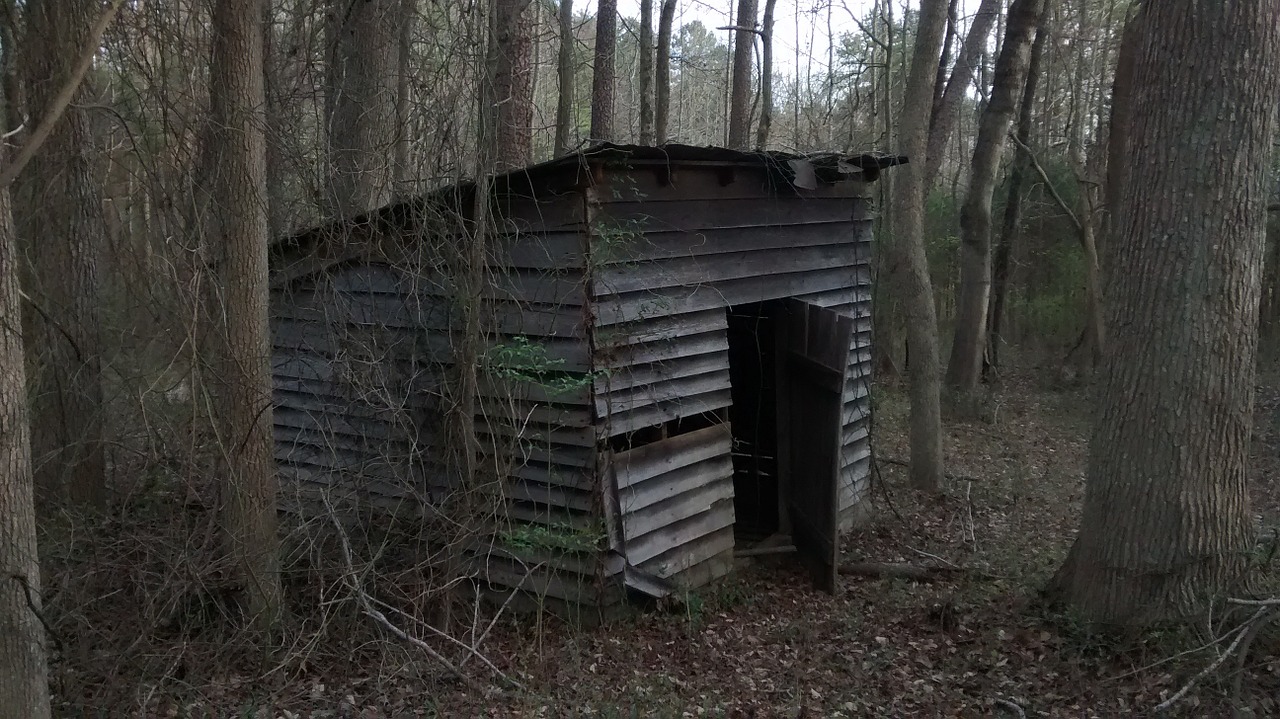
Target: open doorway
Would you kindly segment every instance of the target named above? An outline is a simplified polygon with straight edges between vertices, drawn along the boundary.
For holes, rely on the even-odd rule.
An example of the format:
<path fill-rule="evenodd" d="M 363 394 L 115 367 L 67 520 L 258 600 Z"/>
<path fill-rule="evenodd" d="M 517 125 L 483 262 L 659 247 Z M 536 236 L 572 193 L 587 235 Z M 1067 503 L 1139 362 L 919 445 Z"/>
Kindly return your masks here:
<path fill-rule="evenodd" d="M 836 588 L 838 553 L 838 487 L 843 439 L 843 410 L 853 319 L 833 310 L 793 298 L 729 307 L 727 318 L 732 405 L 729 413 L 733 440 L 735 542 L 740 548 L 770 538 L 792 548 L 811 570 L 817 586 L 833 593 Z"/>
<path fill-rule="evenodd" d="M 733 434 L 735 541 L 738 546 L 750 545 L 776 533 L 781 529 L 779 505 L 778 416 L 778 368 L 777 335 L 781 318 L 781 305 L 777 302 L 762 302 L 729 307 L 727 320 L 732 403 L 729 413 Z"/>

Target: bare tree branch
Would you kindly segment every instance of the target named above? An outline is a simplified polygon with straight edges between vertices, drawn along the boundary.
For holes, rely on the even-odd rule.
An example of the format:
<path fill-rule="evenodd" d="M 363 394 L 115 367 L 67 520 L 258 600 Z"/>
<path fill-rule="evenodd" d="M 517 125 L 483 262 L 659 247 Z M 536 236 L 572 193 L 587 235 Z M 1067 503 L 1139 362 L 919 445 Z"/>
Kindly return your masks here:
<path fill-rule="evenodd" d="M 99 49 L 102 36 L 122 5 L 124 0 L 113 0 L 91 28 L 70 80 L 59 92 L 44 110 L 40 122 L 15 156 L 12 162 L 0 172 L 0 188 L 8 188 L 46 140 L 70 103 L 88 71 Z"/>

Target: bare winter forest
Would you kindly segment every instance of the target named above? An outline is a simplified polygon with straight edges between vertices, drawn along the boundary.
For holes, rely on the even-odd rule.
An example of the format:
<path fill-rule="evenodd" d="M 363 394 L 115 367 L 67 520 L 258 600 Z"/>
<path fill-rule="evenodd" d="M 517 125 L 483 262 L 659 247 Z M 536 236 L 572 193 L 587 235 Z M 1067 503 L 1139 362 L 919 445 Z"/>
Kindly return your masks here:
<path fill-rule="evenodd" d="M 1280 717 L 1280 189 L 1280 0 L 398 0 L 0 0 L 0 717 L 254 717 L 259 719 L 445 717 Z"/>

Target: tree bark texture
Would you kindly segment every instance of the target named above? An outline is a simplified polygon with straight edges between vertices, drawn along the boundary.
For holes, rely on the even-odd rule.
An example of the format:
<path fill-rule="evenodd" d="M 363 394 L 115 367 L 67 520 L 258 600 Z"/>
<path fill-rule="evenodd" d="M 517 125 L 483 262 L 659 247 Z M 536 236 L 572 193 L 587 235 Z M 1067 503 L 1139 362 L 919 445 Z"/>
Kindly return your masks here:
<path fill-rule="evenodd" d="M 671 74 L 670 70 L 671 44 L 674 18 L 676 7 L 676 0 L 663 0 L 660 12 L 657 46 L 655 57 L 656 83 L 655 94 L 655 144 L 662 145 L 668 141 L 668 130 L 670 106 Z"/>
<path fill-rule="evenodd" d="M 979 6 L 946 85 L 932 115 L 925 167 L 925 175 L 930 185 L 934 182 L 938 174 L 944 152 L 959 115 L 960 102 L 973 81 L 975 68 L 980 61 L 996 17 L 1000 14 L 1001 0 L 982 0 Z"/>
<path fill-rule="evenodd" d="M 614 139 L 613 125 L 614 117 L 615 64 L 616 46 L 617 0 L 599 0 L 596 22 L 593 73 L 593 86 L 591 104 L 591 118 L 590 139 L 594 142 L 610 141 Z"/>
<path fill-rule="evenodd" d="M 1124 160 L 1127 148 L 1132 109 L 1132 83 L 1137 39 L 1136 21 L 1131 18 L 1125 25 L 1122 35 L 1112 88 L 1107 145 L 1107 172 L 1105 180 L 1105 215 L 1106 219 L 1104 235 L 1108 240 L 1106 245 L 1111 245 L 1110 236 L 1119 223 L 1117 212 L 1121 202 L 1121 192 L 1127 176 Z"/>
<path fill-rule="evenodd" d="M 88 112 L 90 93 L 82 84 L 39 152 L 33 156 L 20 181 L 25 211 L 16 218 L 30 268 L 27 293 L 34 301 L 26 310 L 32 417 L 32 444 L 37 486 L 44 495 L 98 508 L 106 504 L 106 472 L 101 357 L 99 268 L 106 240 L 100 192 L 94 175 Z M 71 82 L 91 25 L 98 16 L 98 5 L 90 0 L 40 0 L 26 4 L 25 63 L 31 127 L 41 122 L 54 97 Z"/>
<path fill-rule="evenodd" d="M 892 207 L 896 232 L 889 251 L 895 256 L 891 263 L 898 276 L 890 286 L 900 294 L 907 323 L 911 356 L 909 384 L 910 408 L 911 481 L 915 487 L 929 491 L 940 491 L 944 479 L 940 401 L 940 373 L 936 311 L 924 241 L 924 204 L 926 181 L 922 159 L 927 151 L 928 124 L 938 57 L 946 24 L 947 0 L 922 0 L 910 69 L 905 90 L 899 131 L 900 147 L 913 161 L 895 169 Z"/>
<path fill-rule="evenodd" d="M 986 344 L 991 278 L 991 249 L 992 201 L 1002 154 L 1024 84 L 1033 38 L 1045 0 L 1015 0 L 1010 7 L 1005 38 L 996 63 L 993 87 L 981 117 L 971 165 L 971 176 L 961 212 L 960 278 L 952 347 L 946 380 L 961 395 L 970 395 L 979 388 L 983 355 Z"/>
<path fill-rule="evenodd" d="M 328 45 L 332 50 L 326 78 L 330 175 L 329 208 L 334 215 L 343 216 L 361 213 L 390 202 L 393 196 L 396 175 L 397 101 L 397 80 L 401 0 L 331 0 L 327 25 L 330 36 Z"/>
<path fill-rule="evenodd" d="M 762 48 L 761 69 L 760 117 L 757 129 L 756 148 L 762 150 L 767 149 L 773 114 L 773 41 L 776 0 L 765 0 L 765 7 L 763 12 L 761 42 Z"/>
<path fill-rule="evenodd" d="M 576 72 L 574 46 L 576 40 L 573 25 L 573 0 L 560 0 L 558 11 L 559 44 L 557 64 L 558 94 L 556 116 L 555 155 L 560 156 L 570 153 L 575 143 L 574 137 L 576 133 L 575 108 L 576 104 L 575 91 L 576 85 L 575 78 Z"/>
<path fill-rule="evenodd" d="M 641 145 L 653 145 L 653 118 L 654 52 L 653 19 L 653 0 L 641 0 L 640 13 L 639 44 L 640 51 L 638 77 L 639 81 L 639 120 L 640 124 L 639 141 Z"/>
<path fill-rule="evenodd" d="M 728 138 L 728 146 L 734 149 L 747 150 L 750 142 L 751 108 L 751 91 L 753 70 L 752 53 L 754 46 L 754 29 L 756 21 L 756 0 L 739 0 L 737 14 L 732 68 Z"/>
<path fill-rule="evenodd" d="M 1002 221 L 1002 226 L 993 261 L 992 278 L 992 302 L 989 316 L 988 351 L 989 364 L 983 366 L 998 368 L 1002 328 L 1009 281 L 1009 268 L 1013 247 L 1021 231 L 1022 219 L 1022 195 L 1031 159 L 1024 150 L 1018 150 L 1013 161 L 1008 183 L 1008 193 Z M 1017 135 L 1022 147 L 1030 147 L 1033 127 L 1033 113 L 1046 46 L 1050 33 L 1046 24 L 1049 6 L 1046 2 L 1033 43 L 1019 111 Z"/>
<path fill-rule="evenodd" d="M 211 98 L 217 165 L 212 191 L 225 253 L 221 266 L 225 324 L 221 396 L 221 430 L 227 464 L 227 479 L 223 494 L 223 521 L 230 553 L 244 591 L 248 613 L 254 628 L 267 631 L 276 625 L 281 607 L 277 526 L 277 482 L 273 457 L 272 392 L 269 363 L 267 229 L 262 14 L 256 11 L 258 0 L 219 0 L 214 7 L 211 76 Z"/>
<path fill-rule="evenodd" d="M 1145 625 L 1197 615 L 1246 571 L 1253 537 L 1245 483 L 1253 417 L 1254 373 L 1268 178 L 1280 87 L 1280 0 L 1223 0 L 1211 3 L 1184 0 L 1144 4 L 1136 21 L 1131 134 L 1122 158 L 1134 181 L 1121 189 L 1106 318 L 1111 337 L 1098 392 L 1081 529 L 1052 587 L 1089 621 L 1108 624 Z"/>
<path fill-rule="evenodd" d="M 0 322 L 0 573 L 0 717 L 16 719 L 45 719 L 51 716 L 47 670 L 46 633 L 37 613 L 41 606 L 41 585 L 38 558 L 23 334 L 16 322 Z M 0 186 L 0 317 L 11 318 L 20 316 L 19 259 L 9 188 Z"/>
<path fill-rule="evenodd" d="M 495 51 L 492 81 L 492 96 L 494 103 L 493 170 L 500 173 L 528 165 L 531 156 L 533 113 L 532 23 L 533 13 L 527 10 L 531 0 L 495 0 L 493 35 L 491 39 Z"/>

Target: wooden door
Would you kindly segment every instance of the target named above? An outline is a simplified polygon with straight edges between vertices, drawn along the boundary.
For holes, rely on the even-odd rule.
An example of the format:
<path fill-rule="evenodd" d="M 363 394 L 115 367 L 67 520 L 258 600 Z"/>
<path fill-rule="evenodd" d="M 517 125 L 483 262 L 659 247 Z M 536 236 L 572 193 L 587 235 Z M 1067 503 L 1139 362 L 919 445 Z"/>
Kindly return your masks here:
<path fill-rule="evenodd" d="M 837 585 L 838 539 L 838 487 L 842 441 L 842 402 L 854 324 L 852 318 L 800 300 L 788 299 L 785 308 L 780 350 L 779 438 L 785 502 L 794 543 L 803 561 L 811 568 L 816 586 L 834 594 Z"/>

